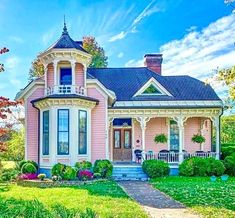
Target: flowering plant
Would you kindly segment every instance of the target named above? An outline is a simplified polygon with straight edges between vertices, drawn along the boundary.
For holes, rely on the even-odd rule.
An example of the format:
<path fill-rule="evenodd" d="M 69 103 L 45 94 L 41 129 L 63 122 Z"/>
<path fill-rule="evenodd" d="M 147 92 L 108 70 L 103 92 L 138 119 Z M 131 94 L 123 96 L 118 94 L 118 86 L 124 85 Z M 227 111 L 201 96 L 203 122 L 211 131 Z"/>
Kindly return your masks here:
<path fill-rule="evenodd" d="M 37 174 L 35 173 L 24 173 L 26 174 L 22 174 L 18 176 L 18 179 L 21 180 L 32 180 L 37 179 Z"/>
<path fill-rule="evenodd" d="M 80 172 L 79 170 L 78 177 L 79 179 L 84 181 L 89 180 L 91 180 L 93 177 L 93 173 L 91 171 L 87 170 L 81 170 Z"/>
<path fill-rule="evenodd" d="M 46 174 L 40 174 L 36 177 L 42 181 L 46 178 Z"/>

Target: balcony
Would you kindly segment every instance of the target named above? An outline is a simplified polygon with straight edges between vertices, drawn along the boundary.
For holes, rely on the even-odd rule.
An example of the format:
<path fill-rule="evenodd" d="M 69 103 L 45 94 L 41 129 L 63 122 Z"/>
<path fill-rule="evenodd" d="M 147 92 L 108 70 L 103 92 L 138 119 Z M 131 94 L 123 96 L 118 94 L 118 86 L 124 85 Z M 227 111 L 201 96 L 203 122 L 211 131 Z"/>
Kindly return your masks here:
<path fill-rule="evenodd" d="M 86 90 L 85 88 L 80 86 L 66 85 L 57 85 L 55 86 L 49 87 L 45 89 L 45 94 L 46 96 L 58 94 L 63 95 L 63 94 L 66 95 L 71 94 L 84 95 L 82 96 L 86 95 Z"/>

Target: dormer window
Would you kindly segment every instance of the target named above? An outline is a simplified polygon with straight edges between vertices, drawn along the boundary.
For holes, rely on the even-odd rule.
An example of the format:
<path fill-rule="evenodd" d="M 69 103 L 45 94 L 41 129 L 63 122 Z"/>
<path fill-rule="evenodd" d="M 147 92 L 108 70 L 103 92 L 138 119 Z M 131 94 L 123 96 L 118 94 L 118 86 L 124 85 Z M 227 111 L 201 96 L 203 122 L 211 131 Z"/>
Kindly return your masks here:
<path fill-rule="evenodd" d="M 72 85 L 72 72 L 71 68 L 61 68 L 60 71 L 60 85 Z"/>
<path fill-rule="evenodd" d="M 162 94 L 159 90 L 154 84 L 150 84 L 144 91 L 142 94 L 143 95 L 161 95 Z"/>

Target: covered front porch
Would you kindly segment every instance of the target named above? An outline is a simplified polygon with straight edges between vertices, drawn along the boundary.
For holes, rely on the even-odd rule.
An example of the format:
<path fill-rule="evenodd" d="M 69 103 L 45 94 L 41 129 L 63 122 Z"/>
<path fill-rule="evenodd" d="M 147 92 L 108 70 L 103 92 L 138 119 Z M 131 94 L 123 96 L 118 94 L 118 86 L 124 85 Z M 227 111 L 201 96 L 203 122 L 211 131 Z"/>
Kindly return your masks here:
<path fill-rule="evenodd" d="M 206 108 L 204 109 L 110 109 L 108 114 L 109 118 L 109 159 L 115 163 L 141 163 L 145 160 L 154 159 L 162 160 L 174 165 L 180 163 L 185 159 L 195 156 L 203 158 L 212 157 L 219 159 L 220 155 L 220 122 L 221 108 Z M 192 137 L 196 134 L 200 134 L 205 138 L 205 142 L 200 144 L 192 142 Z M 167 142 L 163 143 L 156 143 L 153 138 L 158 134 L 164 134 L 167 138 Z M 213 137 L 215 142 L 213 144 Z"/>

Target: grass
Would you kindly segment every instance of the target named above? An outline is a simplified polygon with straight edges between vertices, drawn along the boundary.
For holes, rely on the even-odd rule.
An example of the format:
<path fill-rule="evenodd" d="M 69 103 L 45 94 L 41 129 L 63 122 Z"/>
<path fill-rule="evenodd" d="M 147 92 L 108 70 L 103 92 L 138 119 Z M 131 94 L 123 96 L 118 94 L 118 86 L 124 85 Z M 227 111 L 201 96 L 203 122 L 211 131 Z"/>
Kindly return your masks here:
<path fill-rule="evenodd" d="M 156 188 L 163 192 L 164 192 L 176 200 L 191 208 L 206 217 L 235 217 L 235 177 L 230 177 L 228 181 L 226 182 L 217 179 L 217 182 L 211 182 L 209 177 L 167 177 L 165 178 L 160 178 L 151 180 L 152 185 Z"/>
<path fill-rule="evenodd" d="M 111 181 L 106 181 L 104 182 L 96 182 L 92 184 L 89 184 L 78 187 L 71 187 L 49 188 L 35 188 L 21 187 L 16 185 L 0 186 L 0 198 L 5 200 L 10 199 L 14 199 L 16 203 L 21 205 L 20 201 L 30 202 L 35 199 L 39 203 L 47 210 L 51 210 L 57 205 L 64 207 L 69 210 L 78 209 L 76 210 L 84 211 L 88 208 L 92 209 L 100 217 L 147 217 L 147 216 L 139 205 L 128 197 L 122 189 L 115 182 Z M 25 215 L 25 217 L 32 217 L 32 215 L 30 216 Z"/>

